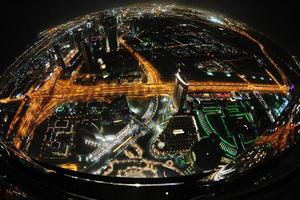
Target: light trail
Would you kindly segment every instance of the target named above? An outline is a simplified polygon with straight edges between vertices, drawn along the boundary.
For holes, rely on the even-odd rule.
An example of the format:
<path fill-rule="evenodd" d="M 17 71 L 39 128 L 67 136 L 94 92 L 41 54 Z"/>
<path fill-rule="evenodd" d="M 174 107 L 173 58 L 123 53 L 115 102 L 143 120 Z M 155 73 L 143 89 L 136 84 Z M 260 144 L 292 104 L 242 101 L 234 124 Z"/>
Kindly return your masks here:
<path fill-rule="evenodd" d="M 131 136 L 128 138 L 116 148 L 113 150 L 113 154 L 114 153 L 117 151 L 125 144 L 133 138 L 133 136 Z"/>
<path fill-rule="evenodd" d="M 17 148 L 20 148 L 25 138 L 29 136 L 29 143 L 34 135 L 36 128 L 54 112 L 57 106 L 69 101 L 89 101 L 95 99 L 106 99 L 113 96 L 126 95 L 130 97 L 142 97 L 167 94 L 172 95 L 174 88 L 174 83 L 164 82 L 160 79 L 160 75 L 156 68 L 140 54 L 132 49 L 125 41 L 121 35 L 120 37 L 120 44 L 131 53 L 136 60 L 143 65 L 148 77 L 148 82 L 145 84 L 138 83 L 117 85 L 118 84 L 102 84 L 83 86 L 74 83 L 74 77 L 67 80 L 60 79 L 58 78 L 62 70 L 59 66 L 56 68 L 49 80 L 44 83 L 38 90 L 30 90 L 27 94 L 30 100 L 25 114 L 22 114 L 23 109 L 26 104 L 24 99 L 11 98 L 5 99 L 0 99 L 0 103 L 8 103 L 16 101 L 22 101 L 22 103 L 13 119 L 7 135 L 8 138 L 18 125 L 17 135 L 15 137 L 13 142 Z M 248 82 L 242 83 L 231 82 L 195 81 L 189 81 L 189 93 L 200 92 L 232 92 L 230 91 L 247 92 L 276 93 L 287 93 L 289 88 L 285 80 L 286 85 L 280 85 L 278 81 L 273 77 L 271 76 L 276 83 L 277 84 L 253 84 Z M 65 63 L 69 62 L 78 54 L 78 50 L 76 49 L 71 51 L 64 59 Z M 96 153 L 98 157 L 102 154 Z M 286 80 L 284 75 L 282 79 Z"/>
<path fill-rule="evenodd" d="M 162 83 L 161 78 L 160 80 L 160 75 L 159 73 L 153 65 L 142 56 L 136 51 L 127 44 L 123 38 L 123 35 L 119 37 L 120 46 L 121 45 L 131 53 L 138 62 L 142 64 L 145 70 L 147 75 L 148 75 L 150 80 L 148 81 L 151 83 Z"/>
<path fill-rule="evenodd" d="M 0 100 L 0 104 L 5 104 L 9 103 L 18 102 L 22 101 L 24 98 L 24 97 L 17 98 L 13 98 L 7 97 L 9 98 L 1 99 Z"/>

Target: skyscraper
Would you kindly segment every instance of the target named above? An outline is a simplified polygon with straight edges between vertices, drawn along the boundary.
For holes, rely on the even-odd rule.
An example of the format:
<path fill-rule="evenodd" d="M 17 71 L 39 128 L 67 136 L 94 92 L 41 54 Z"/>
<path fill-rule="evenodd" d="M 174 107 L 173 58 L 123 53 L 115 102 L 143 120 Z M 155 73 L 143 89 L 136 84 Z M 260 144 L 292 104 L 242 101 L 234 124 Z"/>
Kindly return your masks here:
<path fill-rule="evenodd" d="M 93 58 L 92 52 L 89 45 L 90 45 L 90 42 L 84 40 L 83 35 L 81 31 L 78 31 L 74 36 L 74 44 L 76 48 L 78 48 L 79 51 L 83 59 L 84 65 L 81 69 L 80 72 L 85 73 L 92 73 L 94 74 L 99 73 L 99 67 L 96 62 L 94 56 Z"/>
<path fill-rule="evenodd" d="M 115 16 L 106 16 L 104 19 L 103 24 L 105 33 L 106 45 L 106 51 L 109 52 L 117 50 L 119 47 L 118 35 L 117 24 L 117 20 Z"/>
<path fill-rule="evenodd" d="M 91 52 L 89 48 L 84 40 L 83 39 L 80 43 L 81 52 L 83 57 L 86 68 L 91 68 L 93 64 L 92 56 Z M 89 69 L 88 71 L 90 71 Z"/>
<path fill-rule="evenodd" d="M 96 20 L 94 19 L 89 19 L 86 24 L 87 32 L 88 37 L 96 37 L 97 35 L 97 27 Z"/>
<path fill-rule="evenodd" d="M 183 112 L 186 100 L 186 96 L 188 92 L 188 87 L 189 85 L 186 78 L 183 75 L 179 69 L 177 73 L 175 75 L 175 86 L 173 96 L 173 101 L 175 106 L 179 113 Z"/>
<path fill-rule="evenodd" d="M 55 43 L 53 47 L 54 48 L 54 52 L 56 56 L 57 65 L 61 66 L 64 70 L 66 67 L 66 65 L 62 56 L 59 45 L 56 43 Z"/>
<path fill-rule="evenodd" d="M 131 27 L 131 32 L 133 36 L 134 34 L 134 37 L 137 33 L 137 18 L 133 18 L 131 21 L 131 25 L 130 23 Z"/>

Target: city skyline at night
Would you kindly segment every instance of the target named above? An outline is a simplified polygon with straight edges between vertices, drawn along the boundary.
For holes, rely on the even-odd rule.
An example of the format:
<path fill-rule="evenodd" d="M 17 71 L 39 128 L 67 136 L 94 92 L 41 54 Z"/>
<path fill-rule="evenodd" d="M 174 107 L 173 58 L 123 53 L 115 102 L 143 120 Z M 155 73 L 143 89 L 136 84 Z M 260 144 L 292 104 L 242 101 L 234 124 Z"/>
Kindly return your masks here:
<path fill-rule="evenodd" d="M 99 184 L 139 188 L 144 188 L 161 186 L 164 197 L 169 195 L 169 187 L 178 186 L 184 188 L 190 180 L 194 188 L 198 183 L 214 187 L 219 183 L 236 180 L 249 183 L 253 187 L 271 179 L 279 173 L 270 171 L 266 174 L 262 169 L 255 181 L 242 178 L 293 150 L 300 140 L 300 96 L 299 84 L 300 70 L 298 58 L 284 51 L 264 35 L 243 23 L 223 15 L 199 9 L 172 4 L 147 3 L 96 11 L 76 18 L 44 30 L 39 33 L 36 42 L 16 58 L 1 77 L 0 88 L 0 121 L 1 157 L 9 160 L 2 165 L 23 166 L 24 172 L 33 170 L 35 174 L 46 173 L 45 177 L 52 179 L 51 173 L 56 173 L 58 180 L 73 181 L 76 186 L 87 183 L 93 187 Z M 66 185 L 65 191 L 71 191 L 75 194 L 95 198 L 97 192 L 89 194 L 80 190 L 76 191 Z M 194 191 L 182 199 L 192 198 Z M 218 194 L 217 190 L 212 189 L 209 194 Z"/>

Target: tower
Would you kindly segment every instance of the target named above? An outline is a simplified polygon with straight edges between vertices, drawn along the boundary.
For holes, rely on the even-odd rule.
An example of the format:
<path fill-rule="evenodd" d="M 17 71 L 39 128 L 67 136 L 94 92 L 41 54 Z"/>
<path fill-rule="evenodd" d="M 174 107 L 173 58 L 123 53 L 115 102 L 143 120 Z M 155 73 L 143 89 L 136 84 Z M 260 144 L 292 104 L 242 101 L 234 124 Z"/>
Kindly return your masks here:
<path fill-rule="evenodd" d="M 55 45 L 54 43 L 53 49 L 54 47 L 54 52 L 56 57 L 57 65 L 61 66 L 64 70 L 66 67 L 66 65 L 62 56 L 59 45 L 56 43 Z"/>
<path fill-rule="evenodd" d="M 97 30 L 96 26 L 97 27 L 96 21 L 95 19 L 91 19 L 87 21 L 86 25 L 88 37 L 96 37 L 97 35 Z"/>
<path fill-rule="evenodd" d="M 131 21 L 130 25 L 132 26 L 130 27 L 131 29 L 132 36 L 133 34 L 135 36 L 137 33 L 137 18 L 133 18 Z"/>
<path fill-rule="evenodd" d="M 173 101 L 175 106 L 179 113 L 183 112 L 184 111 L 185 101 L 186 103 L 186 98 L 188 91 L 188 87 L 189 85 L 186 78 L 183 75 L 179 69 L 177 73 L 175 75 L 175 86 L 173 96 Z"/>
<path fill-rule="evenodd" d="M 92 54 L 92 52 L 90 48 L 90 44 L 89 41 L 85 41 L 83 38 L 82 32 L 78 31 L 75 35 L 74 38 L 74 42 L 76 49 L 77 47 L 83 59 L 84 65 L 85 66 L 81 68 L 80 72 L 85 73 L 90 73 L 95 74 L 99 73 L 99 67 L 98 67 Z"/>
<path fill-rule="evenodd" d="M 118 34 L 117 25 L 117 21 L 116 17 L 112 16 L 106 16 L 104 19 L 103 25 L 104 25 L 105 38 L 106 42 L 106 51 L 109 52 L 117 50 L 119 47 Z"/>
<path fill-rule="evenodd" d="M 92 56 L 90 48 L 89 48 L 84 40 L 83 39 L 80 43 L 80 47 L 81 51 L 84 61 L 86 68 L 89 69 L 91 69 L 93 64 Z M 87 70 L 89 71 L 91 70 Z"/>

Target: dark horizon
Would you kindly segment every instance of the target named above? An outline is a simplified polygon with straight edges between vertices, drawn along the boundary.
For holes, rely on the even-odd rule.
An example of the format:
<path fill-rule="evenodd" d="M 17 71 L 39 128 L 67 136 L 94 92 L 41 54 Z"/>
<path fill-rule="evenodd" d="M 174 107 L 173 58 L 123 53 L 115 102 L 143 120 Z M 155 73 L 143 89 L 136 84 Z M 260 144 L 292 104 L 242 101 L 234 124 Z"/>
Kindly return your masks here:
<path fill-rule="evenodd" d="M 15 58 L 28 48 L 31 44 L 37 40 L 37 34 L 41 31 L 68 21 L 75 17 L 108 8 L 123 6 L 139 3 L 144 3 L 148 2 L 155 3 L 159 1 L 150 1 L 144 0 L 140 1 L 134 0 L 110 0 L 109 2 L 100 0 L 89 0 L 88 2 L 83 0 L 64 0 L 66 1 L 53 0 L 48 2 L 28 1 L 16 1 L 12 0 L 7 2 L 1 6 L 1 12 L 3 20 L 2 23 L 3 28 L 2 32 L 5 51 L 0 63 L 0 73 L 13 62 Z M 190 7 L 194 7 L 224 15 L 245 23 L 251 27 L 265 34 L 281 46 L 285 50 L 296 55 L 300 56 L 300 46 L 296 39 L 300 34 L 298 27 L 300 25 L 299 21 L 300 15 L 299 11 L 300 7 L 296 1 L 288 0 L 283 2 L 279 1 L 272 1 L 267 0 L 259 1 L 249 1 L 240 3 L 235 0 L 201 0 L 194 2 L 191 0 L 177 0 L 173 1 L 164 1 L 164 4 L 173 3 Z"/>

